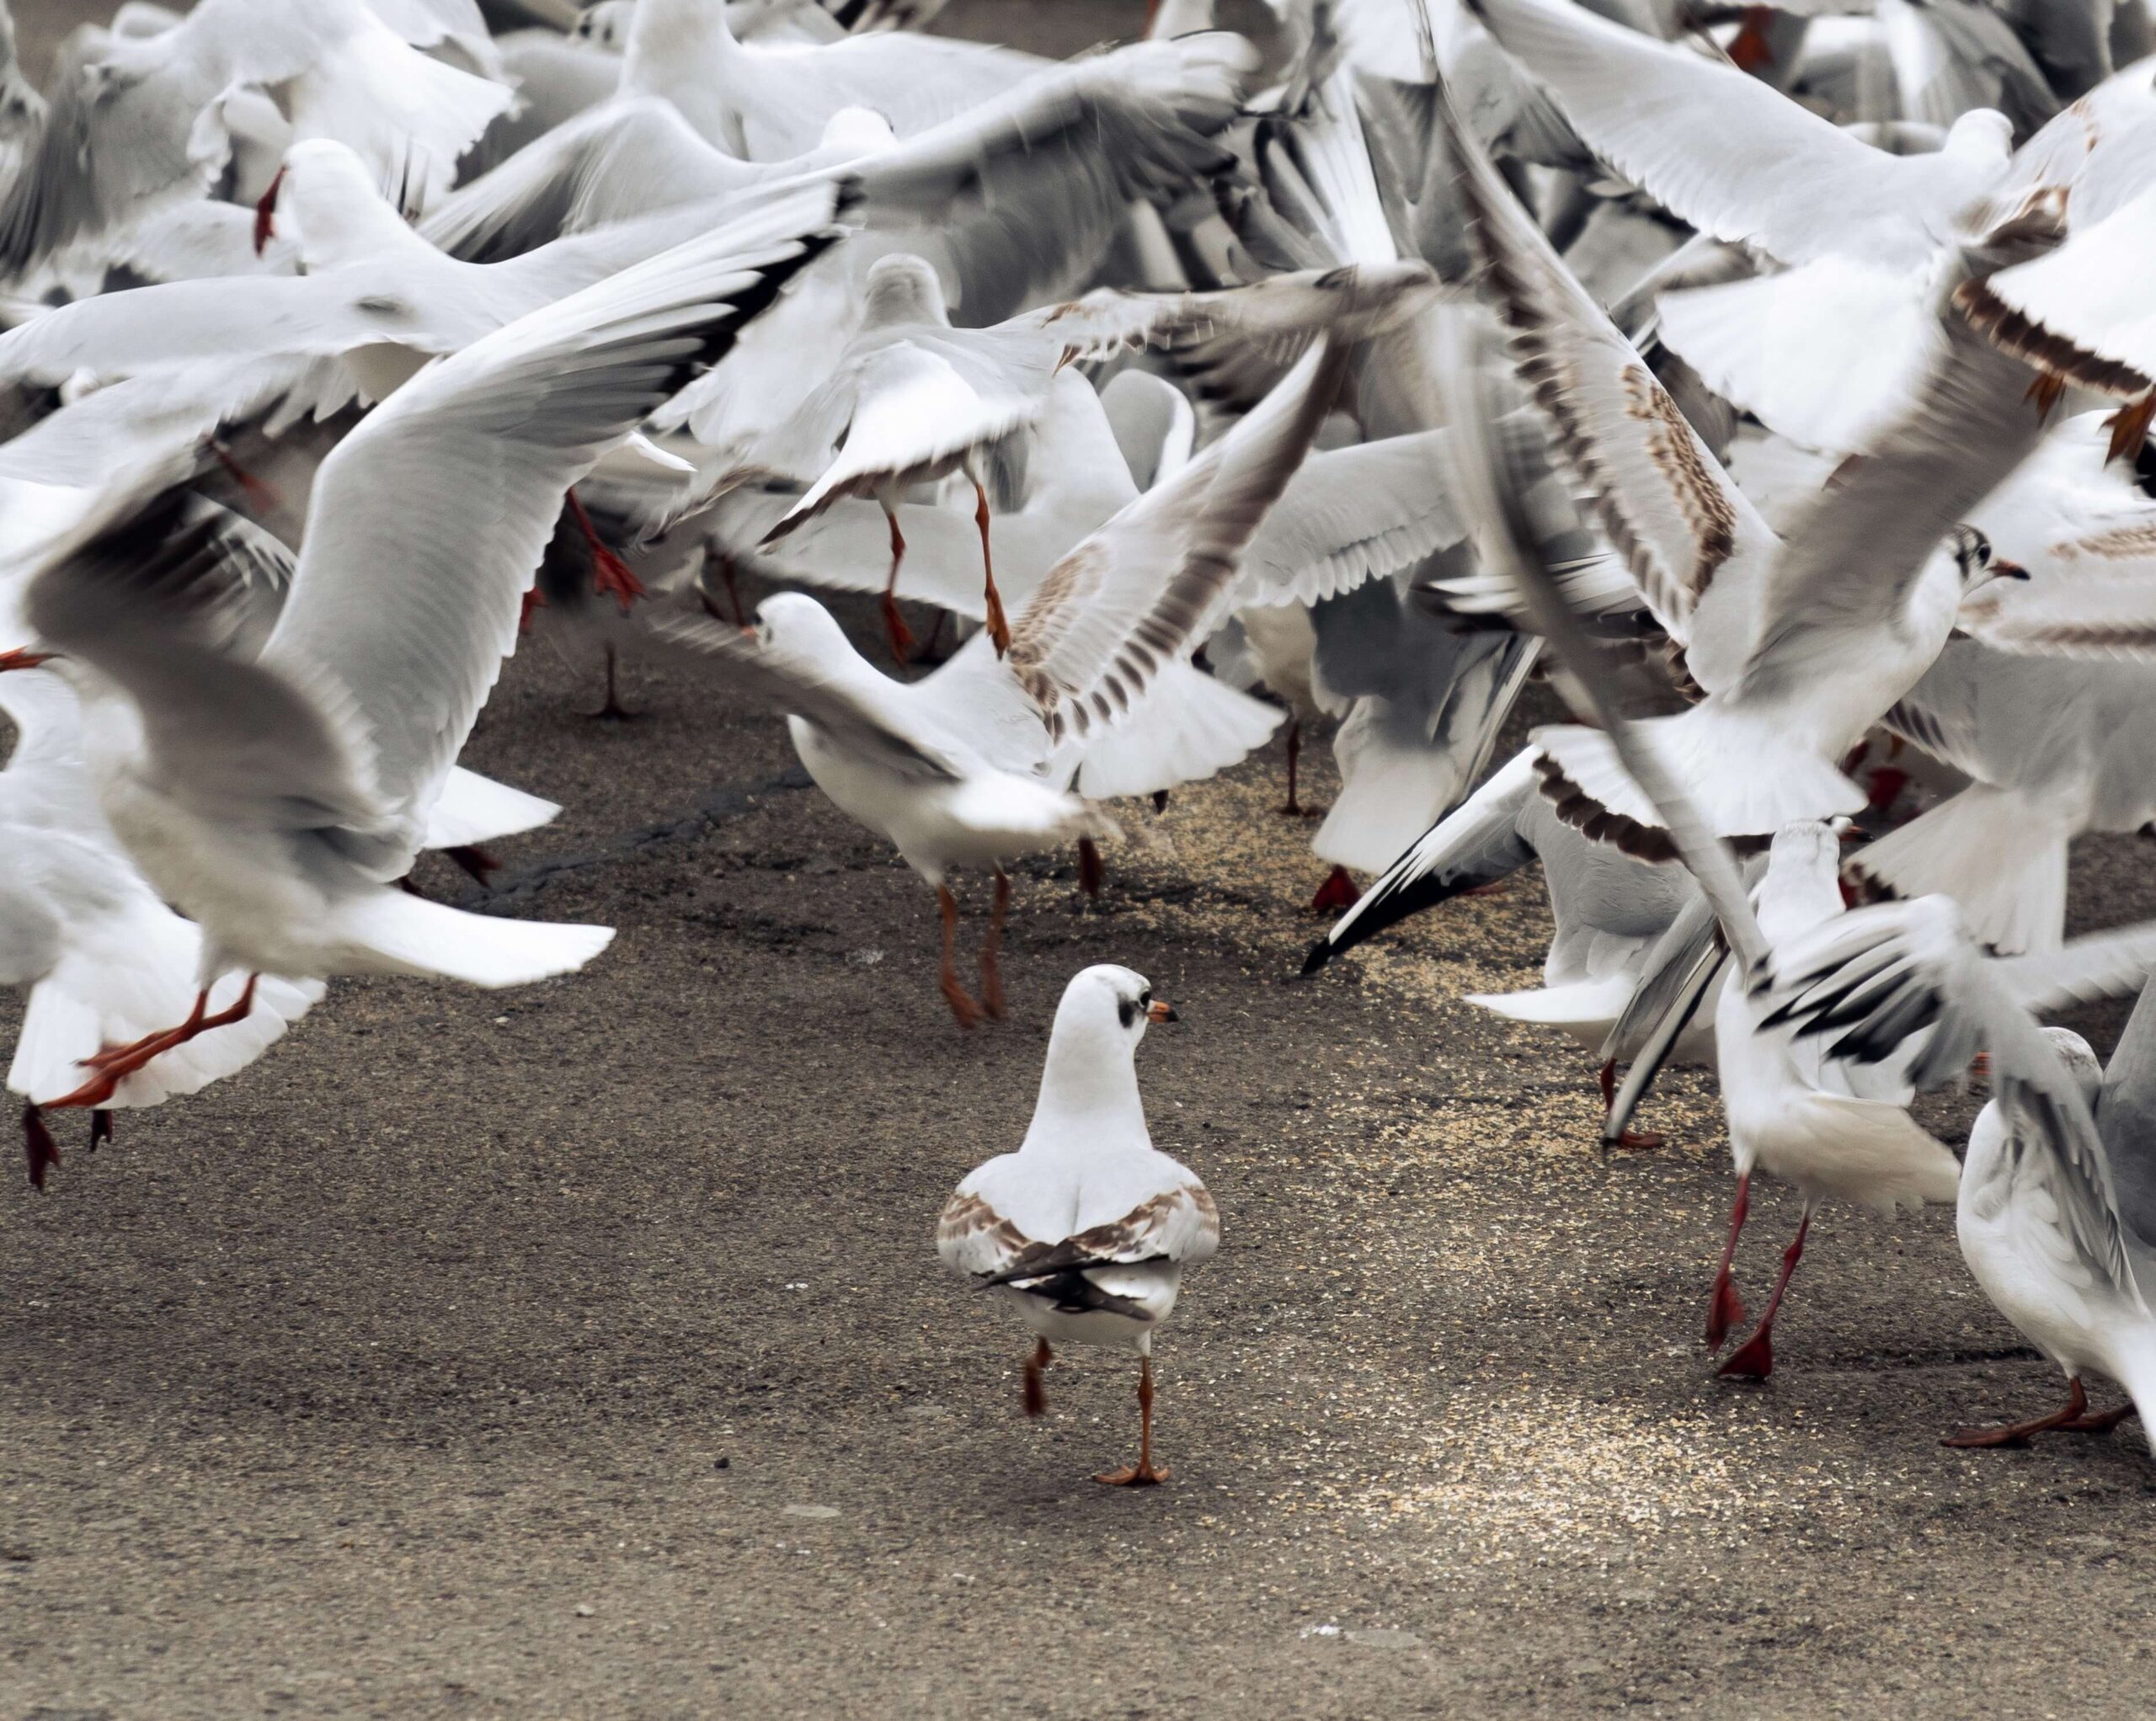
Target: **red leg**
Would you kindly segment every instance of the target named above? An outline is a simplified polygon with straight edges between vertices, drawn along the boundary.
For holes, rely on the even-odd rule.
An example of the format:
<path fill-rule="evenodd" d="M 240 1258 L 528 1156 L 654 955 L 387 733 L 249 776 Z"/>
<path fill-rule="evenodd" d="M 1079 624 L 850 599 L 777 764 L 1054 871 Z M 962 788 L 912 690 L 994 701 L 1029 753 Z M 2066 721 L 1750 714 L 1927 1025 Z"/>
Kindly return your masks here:
<path fill-rule="evenodd" d="M 1748 6 L 1744 10 L 1738 35 L 1732 39 L 1728 51 L 1730 61 L 1739 69 L 1748 73 L 1774 63 L 1774 53 L 1766 32 L 1775 19 L 1772 8 L 1763 6 Z"/>
<path fill-rule="evenodd" d="M 1005 1013 L 1005 997 L 1000 973 L 1000 948 L 1007 918 L 1011 891 L 1008 876 L 999 865 L 995 870 L 993 904 L 990 925 L 980 954 L 981 1004 L 990 1018 L 1001 1020 Z"/>
<path fill-rule="evenodd" d="M 1724 1375 L 1764 1380 L 1772 1373 L 1771 1329 L 1793 1271 L 1801 1259 L 1812 1212 L 1808 1202 L 1797 1233 L 1783 1257 L 1781 1269 L 1759 1323 L 1753 1335 L 1723 1363 L 1719 1372 Z"/>
<path fill-rule="evenodd" d="M 625 722 L 633 720 L 639 715 L 622 705 L 618 699 L 617 683 L 617 658 L 615 647 L 610 643 L 605 647 L 605 698 L 600 708 L 585 715 L 595 721 Z"/>
<path fill-rule="evenodd" d="M 2071 1380 L 2068 1405 L 2057 1411 L 2019 1423 L 1963 1431 L 1942 1439 L 1941 1445 L 1959 1449 L 1986 1449 L 2025 1447 L 2031 1436 L 2052 1430 L 2072 1428 L 2086 1420 L 2086 1398 L 2082 1381 L 2077 1377 Z"/>
<path fill-rule="evenodd" d="M 739 593 L 736 565 L 732 556 L 721 552 L 707 551 L 707 556 L 714 554 L 726 591 L 734 624 L 744 631 L 750 631 L 750 625 Z"/>
<path fill-rule="evenodd" d="M 2066 390 L 2065 378 L 2048 372 L 2038 373 L 2025 392 L 2025 398 L 2036 403 L 2039 424 L 2046 422 Z"/>
<path fill-rule="evenodd" d="M 530 634 L 531 626 L 531 618 L 536 611 L 549 606 L 543 593 L 535 585 L 526 590 L 522 596 L 518 631 L 520 637 Z"/>
<path fill-rule="evenodd" d="M 1137 1393 L 1141 1413 L 1141 1450 L 1139 1463 L 1116 1471 L 1099 1473 L 1093 1479 L 1112 1486 L 1154 1486 L 1167 1479 L 1170 1473 L 1166 1466 L 1155 1466 L 1150 1455 L 1150 1425 L 1154 1396 L 1150 1356 L 1141 1359 L 1141 1373 Z"/>
<path fill-rule="evenodd" d="M 1099 897 L 1104 880 L 1104 865 L 1097 843 L 1091 837 L 1081 837 L 1077 844 L 1080 892 L 1086 898 L 1096 899 Z"/>
<path fill-rule="evenodd" d="M 47 1170 L 57 1168 L 61 1162 L 57 1145 L 43 1120 L 38 1105 L 26 1102 L 22 1116 L 29 1180 L 33 1187 L 42 1191 Z"/>
<path fill-rule="evenodd" d="M 1336 866 L 1314 895 L 1310 906 L 1313 911 L 1321 914 L 1341 912 L 1352 906 L 1360 895 L 1345 867 Z"/>
<path fill-rule="evenodd" d="M 942 993 L 961 1028 L 970 1029 L 977 1026 L 981 1019 L 981 1008 L 964 988 L 956 971 L 955 945 L 958 910 L 956 898 L 947 885 L 938 885 L 937 894 L 942 924 L 942 950 L 940 982 Z"/>
<path fill-rule="evenodd" d="M 208 440 L 207 447 L 218 463 L 237 484 L 256 508 L 265 510 L 275 509 L 279 505 L 279 499 L 274 489 L 243 467 L 223 444 L 213 436 Z"/>
<path fill-rule="evenodd" d="M 2138 1414 L 2137 1407 L 2130 1399 L 2127 1403 L 2109 1412 L 2092 1412 L 2060 1425 L 2060 1431 L 2096 1434 L 2110 1433 L 2127 1420 Z"/>
<path fill-rule="evenodd" d="M 231 1007 L 213 1015 L 206 1015 L 208 991 L 201 991 L 188 1019 L 178 1028 L 144 1036 L 125 1046 L 108 1047 L 79 1063 L 94 1073 L 91 1079 L 64 1097 L 48 1103 L 51 1108 L 101 1108 L 109 1101 L 121 1080 L 147 1066 L 158 1055 L 213 1029 L 242 1021 L 252 1010 L 257 977 L 250 974 L 238 998 Z"/>
<path fill-rule="evenodd" d="M 572 488 L 566 498 L 574 520 L 586 539 L 593 557 L 592 583 L 595 593 L 614 595 L 623 615 L 629 614 L 633 599 L 648 595 L 645 589 L 630 567 L 602 541 L 579 498 Z"/>
<path fill-rule="evenodd" d="M 891 562 L 881 605 L 889 647 L 894 661 L 902 665 L 910 660 L 915 642 L 899 609 L 895 594 L 898 579 L 906 546 L 896 515 L 887 504 L 884 509 L 889 525 Z"/>
<path fill-rule="evenodd" d="M 1628 1128 L 1620 1135 L 1615 1145 L 1627 1149 L 1654 1149 L 1664 1146 L 1665 1138 L 1659 1132 L 1636 1132 Z M 1598 1073 L 1599 1085 L 1606 1116 L 1614 1106 L 1616 1084 L 1614 1059 L 1604 1061 Z"/>
<path fill-rule="evenodd" d="M 976 480 L 974 486 L 977 498 L 976 519 L 982 545 L 985 574 L 985 623 L 999 658 L 1008 651 L 1011 632 L 994 577 L 990 547 L 990 509 L 985 490 Z"/>
<path fill-rule="evenodd" d="M 476 882 L 483 886 L 489 885 L 492 874 L 500 870 L 504 863 L 489 851 L 477 845 L 455 845 L 441 851 L 446 857 L 455 864 Z"/>
<path fill-rule="evenodd" d="M 1718 1351 L 1726 1340 L 1730 1331 L 1743 1321 L 1745 1312 L 1732 1273 L 1734 1252 L 1748 1212 L 1748 1193 L 1751 1174 L 1748 1171 L 1738 1179 L 1728 1234 L 1713 1286 L 1705 1337 L 1710 1350 Z"/>
<path fill-rule="evenodd" d="M 1029 1418 L 1037 1418 L 1044 1414 L 1047 1407 L 1043 1380 L 1044 1370 L 1053 1360 L 1053 1354 L 1046 1338 L 1039 1338 L 1024 1364 L 1022 1390 L 1022 1403 L 1024 1413 Z"/>
<path fill-rule="evenodd" d="M 1299 817 L 1304 813 L 1298 797 L 1298 779 L 1301 737 L 1299 720 L 1291 714 L 1288 722 L 1285 740 L 1287 793 L 1285 804 L 1280 810 L 1285 816 Z"/>

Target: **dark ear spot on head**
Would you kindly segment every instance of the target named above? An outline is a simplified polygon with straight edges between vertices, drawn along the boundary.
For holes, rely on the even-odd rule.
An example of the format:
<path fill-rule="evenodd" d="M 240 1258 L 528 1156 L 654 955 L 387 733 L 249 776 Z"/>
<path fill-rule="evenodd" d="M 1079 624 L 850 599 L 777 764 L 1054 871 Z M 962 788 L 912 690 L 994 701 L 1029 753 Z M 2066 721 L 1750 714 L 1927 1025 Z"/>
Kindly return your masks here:
<path fill-rule="evenodd" d="M 1132 1025 L 1138 1014 L 1138 1005 L 1133 999 L 1119 995 L 1118 1000 L 1118 1014 L 1122 1026 L 1127 1028 Z"/>

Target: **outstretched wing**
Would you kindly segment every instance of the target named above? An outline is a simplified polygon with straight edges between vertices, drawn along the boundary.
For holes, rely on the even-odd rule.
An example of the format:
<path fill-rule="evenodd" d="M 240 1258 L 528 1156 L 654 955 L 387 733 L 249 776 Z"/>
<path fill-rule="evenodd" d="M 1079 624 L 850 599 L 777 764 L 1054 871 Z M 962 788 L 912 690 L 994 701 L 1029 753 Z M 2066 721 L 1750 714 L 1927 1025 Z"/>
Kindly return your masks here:
<path fill-rule="evenodd" d="M 1131 503 L 1052 569 L 1014 621 L 1007 665 L 1043 715 L 1054 739 L 1083 734 L 1125 712 L 1165 663 L 1182 655 L 1211 629 L 1258 522 L 1300 462 L 1338 387 L 1347 360 L 1347 349 L 1330 340 L 1305 358 L 1262 406 L 1173 477 Z"/>

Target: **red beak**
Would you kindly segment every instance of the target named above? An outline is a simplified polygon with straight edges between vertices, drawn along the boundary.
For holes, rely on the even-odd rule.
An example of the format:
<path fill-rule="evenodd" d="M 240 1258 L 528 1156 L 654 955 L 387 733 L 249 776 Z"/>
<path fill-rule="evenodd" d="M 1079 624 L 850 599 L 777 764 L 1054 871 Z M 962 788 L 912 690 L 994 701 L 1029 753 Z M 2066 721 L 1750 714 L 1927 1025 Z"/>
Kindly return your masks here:
<path fill-rule="evenodd" d="M 270 237 L 274 237 L 274 210 L 286 170 L 281 165 L 256 205 L 253 236 L 254 253 L 259 258 Z"/>
<path fill-rule="evenodd" d="M 0 671 L 35 669 L 51 660 L 55 654 L 34 651 L 24 648 L 0 651 Z"/>

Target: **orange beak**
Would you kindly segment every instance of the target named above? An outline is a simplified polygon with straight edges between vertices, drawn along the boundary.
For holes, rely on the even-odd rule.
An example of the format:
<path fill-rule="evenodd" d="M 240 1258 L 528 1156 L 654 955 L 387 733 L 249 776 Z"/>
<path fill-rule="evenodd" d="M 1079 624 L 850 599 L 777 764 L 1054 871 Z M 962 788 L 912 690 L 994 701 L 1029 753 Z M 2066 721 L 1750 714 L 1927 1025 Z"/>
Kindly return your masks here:
<path fill-rule="evenodd" d="M 35 652 L 24 648 L 0 651 L 0 671 L 35 669 L 51 660 L 57 654 Z"/>
<path fill-rule="evenodd" d="M 1178 1012 L 1165 1000 L 1155 1000 L 1149 1005 L 1147 1014 L 1149 1020 L 1155 1023 L 1175 1022 L 1180 1020 Z"/>
<path fill-rule="evenodd" d="M 281 165 L 256 205 L 253 235 L 253 250 L 258 258 L 261 255 L 268 242 L 275 234 L 274 211 L 286 170 Z"/>

